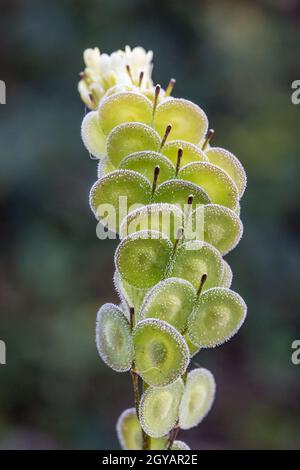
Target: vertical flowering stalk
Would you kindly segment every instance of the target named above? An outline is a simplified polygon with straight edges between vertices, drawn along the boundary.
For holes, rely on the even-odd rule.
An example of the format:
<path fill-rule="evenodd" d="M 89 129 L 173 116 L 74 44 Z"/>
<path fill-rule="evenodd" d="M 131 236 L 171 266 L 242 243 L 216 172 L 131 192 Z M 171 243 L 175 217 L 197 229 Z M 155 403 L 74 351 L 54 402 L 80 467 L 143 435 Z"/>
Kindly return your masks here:
<path fill-rule="evenodd" d="M 121 240 L 116 251 L 114 283 L 120 299 L 120 306 L 108 303 L 102 306 L 97 314 L 96 343 L 100 356 L 107 365 L 117 372 L 130 372 L 134 391 L 134 407 L 124 411 L 117 421 L 117 432 L 121 446 L 125 449 L 188 449 L 188 445 L 176 439 L 180 429 L 189 429 L 199 424 L 210 410 L 215 397 L 215 383 L 213 375 L 205 368 L 190 369 L 191 359 L 201 348 L 211 348 L 222 344 L 236 334 L 246 317 L 246 306 L 240 295 L 231 290 L 232 273 L 229 265 L 223 258 L 241 239 L 243 228 L 240 218 L 240 201 L 246 186 L 245 171 L 237 158 L 226 149 L 210 146 L 213 130 L 209 129 L 207 116 L 200 107 L 188 100 L 170 97 L 176 80 L 172 79 L 166 89 L 152 83 L 152 53 L 140 48 L 131 49 L 127 46 L 124 51 L 117 51 L 110 55 L 100 53 L 99 48 L 84 51 L 85 70 L 80 74 L 79 90 L 82 100 L 91 109 L 82 122 L 82 139 L 90 154 L 99 160 L 97 173 L 98 177 L 90 192 L 90 206 L 100 224 L 98 234 L 106 236 L 119 236 Z"/>

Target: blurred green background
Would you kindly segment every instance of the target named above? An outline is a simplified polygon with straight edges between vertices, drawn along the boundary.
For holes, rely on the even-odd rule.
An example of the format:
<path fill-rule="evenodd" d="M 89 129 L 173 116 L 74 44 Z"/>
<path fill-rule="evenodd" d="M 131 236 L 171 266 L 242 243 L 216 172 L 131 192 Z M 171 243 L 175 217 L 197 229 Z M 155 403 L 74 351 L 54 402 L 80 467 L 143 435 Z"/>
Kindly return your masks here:
<path fill-rule="evenodd" d="M 83 67 L 82 50 L 96 46 L 109 53 L 126 45 L 141 45 L 154 51 L 154 79 L 165 86 L 171 76 L 178 78 L 174 95 L 192 99 L 204 108 L 216 133 L 214 144 L 228 148 L 240 158 L 248 174 L 248 188 L 242 202 L 242 217 L 245 227 L 245 235 L 236 250 L 227 257 L 234 271 L 233 288 L 245 298 L 249 308 L 248 319 L 238 336 L 222 347 L 200 353 L 193 362 L 212 369 L 217 381 L 217 398 L 213 410 L 200 426 L 180 435 L 195 449 L 300 448 L 300 367 L 291 364 L 291 342 L 300 337 L 299 239 L 300 201 L 299 193 L 300 107 L 291 104 L 291 81 L 299 79 L 300 9 L 297 0 L 232 1 L 126 0 L 64 0 L 36 1 L 0 0 L 0 78 L 7 83 L 7 104 L 0 107 L 0 203 L 1 209 L 0 316 L 0 338 L 7 343 L 7 366 L 0 366 L 0 448 L 118 449 L 114 425 L 121 411 L 133 403 L 129 374 L 117 374 L 105 366 L 98 357 L 94 343 L 94 327 L 97 308 L 106 301 L 118 302 L 112 281 L 115 242 L 99 241 L 95 233 L 96 224 L 88 205 L 89 188 L 96 178 L 95 162 L 91 161 L 81 142 L 79 129 L 85 109 L 77 94 L 78 73 Z"/>

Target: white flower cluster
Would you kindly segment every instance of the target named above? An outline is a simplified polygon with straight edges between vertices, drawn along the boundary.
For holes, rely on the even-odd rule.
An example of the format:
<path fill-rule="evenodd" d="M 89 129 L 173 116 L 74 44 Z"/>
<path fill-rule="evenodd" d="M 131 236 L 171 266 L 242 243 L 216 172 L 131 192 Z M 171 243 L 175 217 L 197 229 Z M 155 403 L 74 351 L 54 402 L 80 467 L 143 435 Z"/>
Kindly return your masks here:
<path fill-rule="evenodd" d="M 152 61 L 153 55 L 152 51 L 146 52 L 144 48 L 140 47 L 136 47 L 132 49 L 127 45 L 124 50 L 118 50 L 110 55 L 100 52 L 99 48 L 89 49 L 85 50 L 83 55 L 85 66 L 84 72 L 81 73 L 81 80 L 79 81 L 78 88 L 80 95 L 85 104 L 91 109 L 96 109 L 101 99 L 107 91 L 114 87 L 118 89 L 127 88 L 131 89 L 138 86 L 145 91 L 152 88 L 153 84 L 151 79 L 152 69 Z"/>

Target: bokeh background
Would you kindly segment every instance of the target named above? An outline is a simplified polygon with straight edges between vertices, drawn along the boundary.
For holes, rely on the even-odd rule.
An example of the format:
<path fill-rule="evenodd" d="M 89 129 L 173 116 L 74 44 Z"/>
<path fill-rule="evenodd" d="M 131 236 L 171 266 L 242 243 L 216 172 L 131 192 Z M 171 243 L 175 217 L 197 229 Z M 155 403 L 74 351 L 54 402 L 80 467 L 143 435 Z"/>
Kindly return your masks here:
<path fill-rule="evenodd" d="M 118 449 L 114 426 L 119 414 L 133 402 L 129 374 L 115 374 L 99 360 L 94 343 L 95 314 L 101 303 L 118 300 L 112 284 L 114 242 L 97 240 L 95 232 L 96 224 L 88 205 L 89 188 L 96 178 L 96 167 L 83 147 L 79 131 L 84 109 L 77 95 L 78 72 L 83 68 L 82 53 L 84 48 L 98 45 L 102 51 L 111 52 L 126 45 L 141 45 L 155 53 L 154 78 L 164 86 L 173 75 L 178 79 L 174 95 L 192 99 L 204 108 L 216 133 L 214 144 L 230 149 L 240 158 L 248 173 L 248 189 L 242 202 L 242 217 L 246 232 L 239 246 L 228 258 L 234 270 L 233 288 L 245 298 L 249 307 L 248 319 L 239 335 L 222 347 L 200 353 L 193 362 L 212 369 L 217 381 L 217 398 L 214 408 L 201 426 L 180 435 L 195 449 L 300 448 L 300 367 L 291 363 L 291 342 L 300 338 L 299 240 L 300 200 L 299 187 L 300 107 L 291 104 L 291 81 L 299 79 L 300 7 L 296 0 L 233 1 L 127 0 L 64 0 L 36 1 L 0 0 L 0 78 L 7 83 L 7 104 L 0 106 L 0 197 L 1 217 L 0 308 L 0 338 L 7 343 L 7 366 L 0 366 L 0 447 L 19 449 Z"/>

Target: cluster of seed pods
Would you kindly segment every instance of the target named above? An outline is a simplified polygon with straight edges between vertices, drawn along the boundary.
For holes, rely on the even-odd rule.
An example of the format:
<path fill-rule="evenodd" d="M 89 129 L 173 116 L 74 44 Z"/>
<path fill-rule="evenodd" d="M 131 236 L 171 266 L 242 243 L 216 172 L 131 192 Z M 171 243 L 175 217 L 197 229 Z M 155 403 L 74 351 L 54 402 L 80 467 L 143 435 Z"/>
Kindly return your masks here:
<path fill-rule="evenodd" d="M 117 431 L 121 446 L 125 449 L 189 449 L 185 443 L 176 439 L 179 429 L 189 429 L 199 424 L 211 408 L 215 394 L 215 382 L 212 374 L 205 367 L 191 370 L 191 359 L 201 348 L 210 348 L 220 345 L 236 334 L 246 317 L 246 306 L 240 295 L 231 290 L 232 273 L 229 265 L 223 258 L 241 239 L 243 228 L 240 218 L 240 201 L 246 186 L 246 174 L 239 160 L 226 149 L 211 146 L 210 141 L 214 131 L 209 130 L 207 117 L 201 108 L 188 100 L 170 97 L 173 81 L 166 91 L 157 86 L 144 91 L 137 86 L 111 88 L 101 100 L 98 109 L 87 113 L 82 124 L 82 139 L 90 154 L 99 160 L 98 177 L 90 192 L 90 206 L 97 219 L 109 232 L 118 234 L 121 240 L 115 254 L 115 270 L 114 283 L 120 299 L 120 305 L 104 304 L 97 313 L 96 342 L 100 356 L 107 365 L 117 372 L 131 372 L 134 387 L 135 407 L 125 410 L 118 419 Z M 120 210 L 120 198 L 126 199 L 128 209 L 126 213 Z M 112 208 L 113 217 L 106 214 L 108 207 Z M 193 228 L 191 237 L 187 232 L 188 225 Z M 196 221 L 199 217 L 202 222 L 198 228 Z"/>

